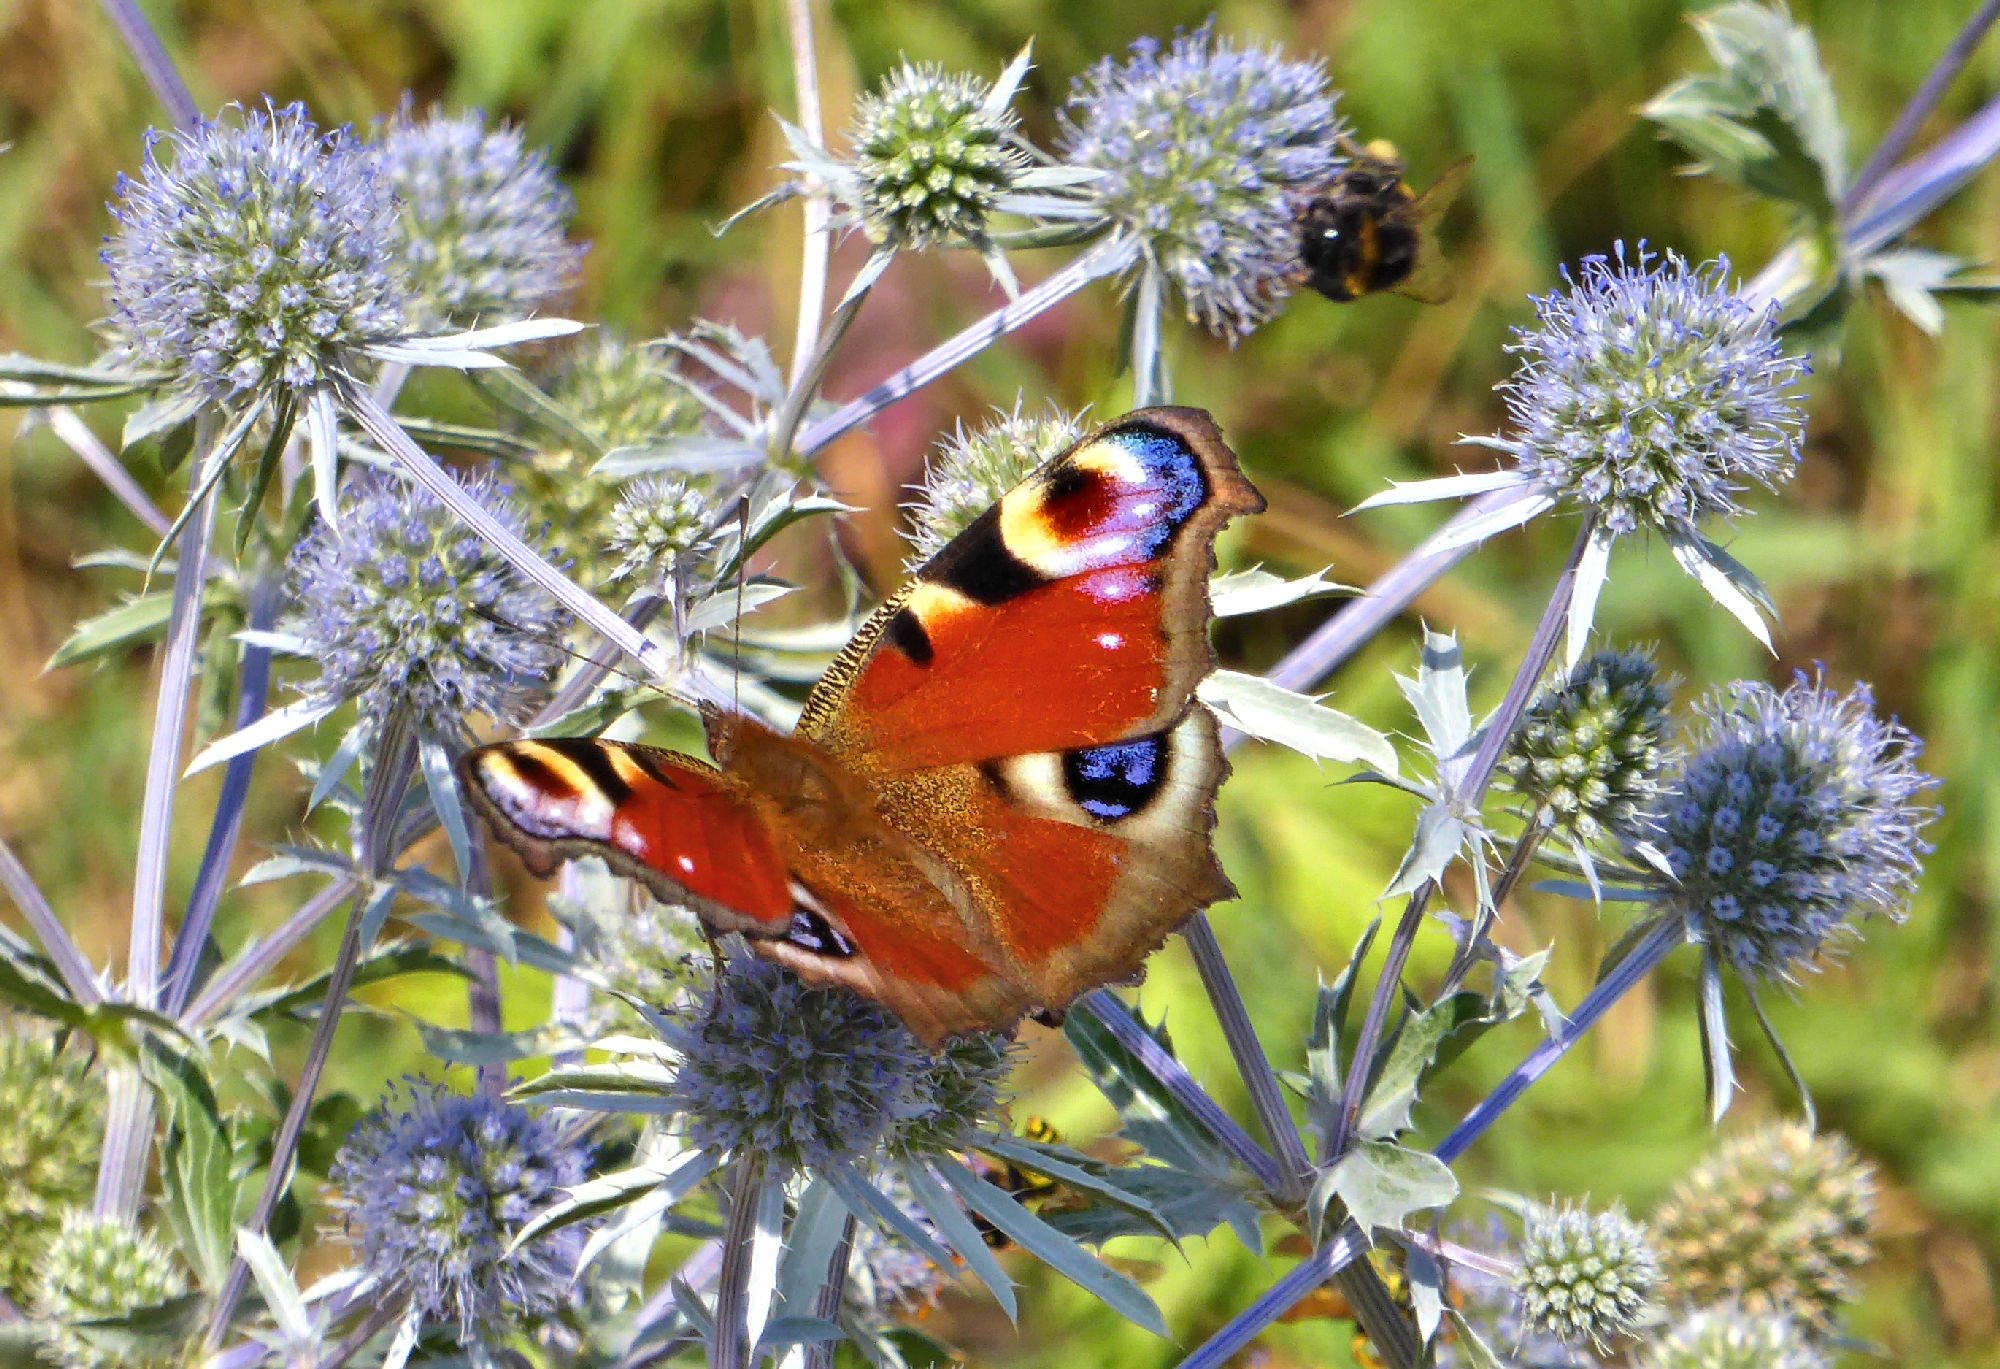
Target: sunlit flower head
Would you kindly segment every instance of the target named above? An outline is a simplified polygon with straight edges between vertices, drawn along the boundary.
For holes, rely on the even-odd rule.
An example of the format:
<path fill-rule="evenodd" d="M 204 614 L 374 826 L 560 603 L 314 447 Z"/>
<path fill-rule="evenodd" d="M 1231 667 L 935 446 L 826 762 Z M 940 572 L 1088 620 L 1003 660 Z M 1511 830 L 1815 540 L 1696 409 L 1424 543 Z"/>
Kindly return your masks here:
<path fill-rule="evenodd" d="M 869 236 L 876 241 L 921 249 L 953 240 L 977 242 L 985 236 L 988 219 L 1029 163 L 1015 141 L 1017 120 L 1008 105 L 1012 83 L 1003 92 L 976 76 L 950 73 L 905 61 L 877 88 L 858 99 L 850 137 L 861 219 Z"/>
<path fill-rule="evenodd" d="M 911 507 L 911 569 L 932 557 L 1034 469 L 1072 445 L 1084 431 L 1080 419 L 1051 408 L 1040 414 L 1024 413 L 1018 403 L 1011 411 L 997 411 L 992 419 L 968 431 L 962 426 L 941 442 L 926 468 L 916 501 Z"/>
<path fill-rule="evenodd" d="M 57 1233 L 63 1212 L 90 1202 L 101 1155 L 105 1087 L 80 1053 L 62 1050 L 55 1032 L 31 1026 L 28 1018 L 0 1024 L 0 1112 L 7 1120 L 0 1128 L 0 1291 L 20 1303 L 27 1302 L 47 1246 Z"/>
<path fill-rule="evenodd" d="M 1786 689 L 1744 682 L 1716 694 L 1698 710 L 1703 722 L 1680 769 L 1664 781 L 1650 838 L 1676 877 L 1661 897 L 1685 918 L 1691 933 L 1749 980 L 1790 979 L 1831 942 L 1853 934 L 1856 921 L 1877 914 L 1901 921 L 1928 847 L 1919 834 L 1936 812 L 1921 800 L 1936 783 L 1915 765 L 1921 743 L 1897 722 L 1878 718 L 1865 685 L 1841 695 L 1802 674 Z"/>
<path fill-rule="evenodd" d="M 33 1309 L 45 1328 L 47 1348 L 62 1369 L 169 1369 L 189 1363 L 188 1347 L 170 1329 L 125 1336 L 92 1328 L 88 1323 L 119 1318 L 163 1306 L 187 1292 L 186 1277 L 169 1248 L 124 1220 L 76 1211 L 66 1216 L 42 1255 Z"/>
<path fill-rule="evenodd" d="M 428 492 L 386 475 L 366 471 L 349 480 L 341 494 L 339 523 L 317 522 L 291 555 L 289 578 L 296 608 L 296 629 L 319 673 L 307 693 L 324 701 L 357 700 L 365 719 L 377 720 L 395 709 L 409 709 L 429 731 L 450 732 L 475 713 L 517 722 L 546 694 L 563 659 L 555 643 L 564 621 L 553 600 L 527 581 Z M 481 475 L 469 484 L 471 494 L 518 534 L 524 524 L 505 487 Z"/>
<path fill-rule="evenodd" d="M 398 253 L 395 195 L 374 156 L 346 130 L 322 133 L 300 105 L 230 110 L 189 130 L 152 136 L 138 179 L 121 178 L 112 213 L 118 224 L 103 250 L 113 325 L 141 363 L 169 373 L 171 385 L 214 402 L 276 389 L 307 390 L 349 370 L 363 347 L 395 338 L 406 328 L 409 283 Z"/>
<path fill-rule="evenodd" d="M 1639 1369 L 1831 1369 L 1832 1359 L 1811 1340 L 1801 1325 L 1781 1313 L 1753 1313 L 1731 1303 L 1686 1311 L 1669 1324 L 1638 1359 Z"/>
<path fill-rule="evenodd" d="M 1645 1226 L 1629 1217 L 1619 1205 L 1596 1213 L 1576 1204 L 1535 1210 L 1529 1217 L 1521 1246 L 1516 1288 L 1526 1326 L 1573 1346 L 1586 1344 L 1600 1348 L 1634 1335 L 1663 1285 L 1659 1260 Z"/>
<path fill-rule="evenodd" d="M 1558 830 L 1581 842 L 1596 840 L 1603 833 L 1635 835 L 1666 761 L 1671 697 L 1650 656 L 1638 651 L 1602 651 L 1588 658 L 1530 702 L 1499 766 L 1514 788 Z"/>
<path fill-rule="evenodd" d="M 1616 535 L 1650 527 L 1687 534 L 1708 518 L 1734 518 L 1743 511 L 1736 497 L 1755 485 L 1772 490 L 1790 478 L 1798 465 L 1804 418 L 1797 391 L 1806 363 L 1786 352 L 1777 335 L 1777 307 L 1751 304 L 1733 291 L 1726 259 L 1693 266 L 1676 253 L 1654 254 L 1641 245 L 1629 258 L 1622 242 L 1611 257 L 1587 257 L 1576 274 L 1565 273 L 1565 288 L 1535 299 L 1537 323 L 1516 331 L 1517 376 L 1503 388 L 1514 431 L 1493 444 L 1512 453 L 1531 480 L 1572 504 L 1596 510 L 1605 528 Z"/>
<path fill-rule="evenodd" d="M 1106 58 L 1078 81 L 1065 115 L 1063 152 L 1069 162 L 1101 173 L 1083 188 L 1114 223 L 1138 242 L 1146 260 L 1180 293 L 1188 318 L 1227 338 L 1242 337 L 1268 318 L 1291 291 L 1297 256 L 1293 197 L 1325 184 L 1341 161 L 1337 140 L 1346 132 L 1321 60 L 1288 60 L 1274 48 L 1238 45 L 1204 25 L 1164 46 L 1149 37 L 1138 40 L 1122 62 Z"/>
<path fill-rule="evenodd" d="M 410 275 L 413 312 L 425 326 L 490 324 L 529 315 L 560 298 L 572 282 L 582 251 L 565 237 L 574 204 L 541 151 L 527 147 L 519 129 L 504 124 L 490 126 L 478 111 L 453 116 L 435 110 L 419 120 L 406 108 L 380 129 L 374 151 L 397 200 L 397 250 Z"/>
<path fill-rule="evenodd" d="M 542 1234 L 513 1250 L 508 1248 L 528 1221 L 587 1176 L 590 1147 L 567 1137 L 561 1122 L 546 1114 L 482 1095 L 462 1096 L 418 1085 L 401 1107 L 392 1098 L 359 1125 L 338 1153 L 330 1174 L 347 1236 L 358 1248 L 361 1266 L 385 1288 L 407 1291 L 414 1309 L 427 1320 L 452 1324 L 463 1342 L 480 1339 L 567 1304 L 588 1226 L 575 1224 Z"/>

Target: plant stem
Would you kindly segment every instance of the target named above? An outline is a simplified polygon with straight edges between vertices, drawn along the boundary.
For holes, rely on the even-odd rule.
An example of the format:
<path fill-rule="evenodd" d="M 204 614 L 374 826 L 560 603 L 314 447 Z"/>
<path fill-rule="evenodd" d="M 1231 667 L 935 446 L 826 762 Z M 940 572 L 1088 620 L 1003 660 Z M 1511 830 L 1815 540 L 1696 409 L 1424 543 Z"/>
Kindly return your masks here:
<path fill-rule="evenodd" d="M 1203 913 L 1196 912 L 1181 930 L 1244 1082 L 1267 1144 L 1277 1161 L 1280 1181 L 1273 1194 L 1284 1206 L 1293 1207 L 1304 1201 L 1312 1165 L 1239 991 L 1210 924 Z"/>
<path fill-rule="evenodd" d="M 101 0 L 102 8 L 117 29 L 150 88 L 176 126 L 184 130 L 192 128 L 200 119 L 199 108 L 157 35 L 134 0 Z"/>
<path fill-rule="evenodd" d="M 164 539 L 172 524 L 113 454 L 74 410 L 67 407 L 55 407 L 40 411 L 52 433 L 80 459 L 139 521 L 158 538 Z"/>
<path fill-rule="evenodd" d="M 244 992 L 270 972 L 336 909 L 354 895 L 359 876 L 350 872 L 335 879 L 308 900 L 278 928 L 238 953 L 237 957 L 210 979 L 183 1017 L 186 1026 L 197 1027 L 209 1024 Z"/>
<path fill-rule="evenodd" d="M 226 767 L 209 838 L 163 982 L 163 1007 L 169 1015 L 178 1016 L 191 994 L 238 841 L 258 749 L 231 758 Z M 272 658 L 270 647 L 252 644 L 244 648 L 235 731 L 248 726 L 262 716 L 267 706 Z M 265 574 L 250 588 L 248 627 L 266 632 L 274 626 L 283 603 L 282 582 L 277 574 Z"/>
<path fill-rule="evenodd" d="M 496 1038 L 504 1029 L 496 956 L 483 947 L 465 946 L 461 954 L 461 961 L 468 974 L 468 1025 L 472 1031 Z M 470 847 L 470 867 L 465 873 L 465 887 L 469 894 L 482 901 L 491 894 L 490 870 L 484 830 L 480 827 L 473 832 Z M 486 1062 L 476 1068 L 475 1076 L 479 1092 L 495 1098 L 501 1097 L 507 1086 L 507 1066 L 497 1062 Z"/>
<path fill-rule="evenodd" d="M 1105 1027 L 1174 1098 L 1200 1121 L 1213 1138 L 1232 1154 L 1267 1192 L 1276 1192 L 1282 1180 L 1278 1165 L 1207 1093 L 1178 1060 L 1166 1051 L 1133 1017 L 1122 1001 L 1101 988 L 1079 998 L 1070 1010 L 1084 1010 Z"/>
<path fill-rule="evenodd" d="M 400 1319 L 404 1314 L 408 1296 L 386 1298 L 374 1303 L 364 1320 L 338 1344 L 328 1356 L 317 1363 L 316 1369 L 339 1369 L 348 1363 L 376 1336 Z"/>
<path fill-rule="evenodd" d="M 12 898 L 37 937 L 72 997 L 85 1008 L 95 1006 L 105 999 L 96 974 L 40 889 L 4 837 L 0 837 L 0 885 Z"/>
<path fill-rule="evenodd" d="M 190 699 L 200 637 L 201 594 L 219 501 L 218 492 L 191 496 L 202 500 L 181 540 L 167 629 L 160 655 L 160 677 L 145 784 L 135 874 L 128 971 L 130 1000 L 141 1006 L 154 1006 L 158 991 L 166 883 L 175 790 L 180 775 Z M 228 459 L 228 452 L 215 447 L 218 420 L 210 414 L 197 420 L 197 447 L 206 457 L 194 466 L 196 490 L 207 484 L 210 465 Z"/>
<path fill-rule="evenodd" d="M 1457 992 L 1479 959 L 1477 952 L 1488 925 L 1497 915 L 1550 831 L 1543 814 L 1538 810 L 1517 840 L 1491 892 L 1490 906 L 1478 909 L 1467 935 L 1438 990 L 1437 999 L 1444 1000 Z"/>
<path fill-rule="evenodd" d="M 1368 1247 L 1367 1239 L 1356 1224 L 1349 1220 L 1333 1239 L 1299 1264 L 1180 1363 L 1180 1369 L 1222 1369 L 1267 1326 L 1334 1275 L 1336 1271 L 1359 1257 Z"/>
<path fill-rule="evenodd" d="M 813 1313 L 816 1318 L 829 1322 L 836 1322 L 843 1301 L 857 1225 L 854 1215 L 850 1212 L 843 1220 L 842 1231 L 829 1262 L 827 1273 L 815 1295 Z M 805 1369 L 834 1369 L 837 1342 L 823 1341 L 806 1346 Z"/>
<path fill-rule="evenodd" d="M 768 1160 L 760 1151 L 746 1151 L 737 1161 L 728 1219 L 721 1240 L 722 1255 L 714 1312 L 714 1340 L 711 1350 L 713 1369 L 746 1369 L 753 1347 L 748 1338 L 746 1296 L 760 1190 L 763 1186 Z"/>
<path fill-rule="evenodd" d="M 804 232 L 797 324 L 791 362 L 791 384 L 796 391 L 805 376 L 819 336 L 825 296 L 830 245 L 831 204 L 821 195 L 806 195 L 804 202 Z M 812 0 L 786 0 L 786 16 L 793 67 L 797 126 L 813 146 L 823 145 L 823 122 L 817 73 Z"/>
<path fill-rule="evenodd" d="M 352 983 L 361 952 L 361 922 L 368 895 L 365 889 L 356 893 L 324 996 L 308 1054 L 275 1139 L 265 1181 L 248 1226 L 252 1232 L 263 1233 L 289 1185 L 296 1152 Z M 248 1268 L 239 1254 L 232 1262 L 208 1323 L 204 1344 L 210 1353 L 220 1348 L 248 1280 Z"/>
<path fill-rule="evenodd" d="M 1953 81 L 1958 77 L 1996 19 L 2000 19 L 2000 0 L 1985 0 L 1938 58 L 1916 91 L 1908 98 L 1895 120 L 1841 198 L 1839 209 L 1843 217 L 1850 215 L 1913 142 L 1924 121 L 1935 108 Z"/>
<path fill-rule="evenodd" d="M 132 1218 L 138 1211 L 150 1154 L 154 1123 L 154 1107 L 150 1089 L 135 1064 L 120 1061 L 107 1069 L 103 1151 L 100 1158 L 93 1209 L 96 1216 Z"/>
<path fill-rule="evenodd" d="M 802 430 L 796 445 L 802 455 L 811 456 L 892 404 L 944 375 L 994 342 L 1016 330 L 1099 277 L 1115 273 L 1129 264 L 1135 250 L 1128 240 L 1113 238 L 1086 252 L 1002 308 L 966 328 L 859 397 Z"/>
<path fill-rule="evenodd" d="M 1595 521 L 1586 515 L 1574 545 L 1501 706 L 1486 724 L 1470 767 L 1460 783 L 1457 800 L 1469 814 L 1476 815 L 1504 745 L 1535 692 L 1560 643 L 1579 564 L 1591 537 Z M 1429 879 L 1412 893 L 1387 949 L 1384 964 L 1354 1046 L 1342 1092 L 1341 1104 L 1327 1148 L 1328 1159 L 1336 1159 L 1345 1151 L 1359 1117 L 1371 1075 L 1371 1064 L 1401 987 L 1402 977 L 1428 904 L 1438 886 Z"/>

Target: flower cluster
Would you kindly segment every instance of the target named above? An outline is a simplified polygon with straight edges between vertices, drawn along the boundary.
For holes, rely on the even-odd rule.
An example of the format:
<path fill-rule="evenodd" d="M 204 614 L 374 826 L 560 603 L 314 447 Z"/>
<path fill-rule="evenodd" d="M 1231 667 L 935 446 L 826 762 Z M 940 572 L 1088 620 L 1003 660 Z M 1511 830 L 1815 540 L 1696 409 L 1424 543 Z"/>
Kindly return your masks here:
<path fill-rule="evenodd" d="M 1491 444 L 1514 455 L 1525 475 L 1554 495 L 1598 512 L 1604 527 L 1614 535 L 1648 527 L 1687 536 L 1708 517 L 1733 518 L 1741 512 L 1736 496 L 1754 484 L 1776 489 L 1798 465 L 1803 417 L 1795 389 L 1806 365 L 1785 352 L 1776 334 L 1777 309 L 1750 303 L 1730 289 L 1728 263 L 1720 259 L 1695 268 L 1673 251 L 1658 258 L 1641 245 L 1630 261 L 1621 242 L 1614 258 L 1589 257 L 1563 290 L 1537 298 L 1537 325 L 1518 330 L 1510 350 L 1522 359 L 1516 377 L 1503 388 L 1516 435 Z"/>
<path fill-rule="evenodd" d="M 1781 1314 L 1755 1314 L 1727 1304 L 1689 1311 L 1676 1319 L 1639 1359 L 1639 1369 L 1831 1369 L 1831 1359 L 1808 1339 L 1800 1326 Z"/>
<path fill-rule="evenodd" d="M 1679 771 L 1665 780 L 1651 838 L 1677 879 L 1662 895 L 1686 920 L 1690 931 L 1748 979 L 1787 979 L 1860 917 L 1878 914 L 1901 920 L 1926 846 L 1919 833 L 1935 813 L 1920 800 L 1935 782 L 1915 766 L 1920 743 L 1898 723 L 1877 718 L 1866 686 L 1841 695 L 1802 675 L 1783 691 L 1761 684 L 1740 684 L 1714 697 L 1701 710 L 1705 727 Z"/>
<path fill-rule="evenodd" d="M 63 1052 L 52 1033 L 32 1030 L 23 1022 L 0 1025 L 0 1115 L 7 1119 L 0 1131 L 0 1293 L 24 1303 L 43 1264 L 42 1258 L 64 1211 L 88 1203 L 93 1193 L 100 1154 L 105 1091 L 80 1055 Z"/>
<path fill-rule="evenodd" d="M 410 709 L 428 731 L 454 732 L 474 713 L 518 722 L 547 689 L 563 658 L 555 643 L 563 623 L 553 601 L 526 581 L 428 492 L 383 475 L 364 473 L 346 483 L 336 523 L 318 522 L 292 553 L 289 579 L 297 607 L 297 631 L 319 672 L 310 696 L 326 701 L 357 700 L 364 718 L 381 719 L 395 709 Z M 481 475 L 468 485 L 475 498 L 518 533 L 523 523 L 503 484 Z"/>
<path fill-rule="evenodd" d="M 1292 289 L 1297 239 L 1292 198 L 1326 183 L 1342 161 L 1337 142 L 1345 131 L 1321 61 L 1288 60 L 1273 49 L 1237 46 L 1205 25 L 1165 47 L 1147 37 L 1135 42 L 1126 61 L 1104 60 L 1076 85 L 1065 120 L 1064 157 L 1100 174 L 1084 188 L 1115 224 L 1139 243 L 1147 261 L 1181 292 L 1188 318 L 1228 338 L 1242 337 L 1268 318 Z"/>
<path fill-rule="evenodd" d="M 411 310 L 421 325 L 492 323 L 527 315 L 559 298 L 573 279 L 581 251 L 564 236 L 574 203 L 542 153 L 525 146 L 519 129 L 504 125 L 490 128 L 478 112 L 449 117 L 438 110 L 419 121 L 406 108 L 380 131 L 375 148 L 383 172 L 397 199 L 395 254 L 408 268 L 412 293 Z"/>
<path fill-rule="evenodd" d="M 508 1248 L 529 1219 L 587 1176 L 590 1150 L 568 1136 L 555 1118 L 483 1095 L 466 1097 L 416 1085 L 401 1111 L 386 1104 L 358 1126 L 338 1154 L 330 1175 L 347 1236 L 358 1246 L 363 1268 L 386 1287 L 407 1289 L 414 1310 L 426 1319 L 454 1324 L 462 1341 L 481 1339 L 524 1318 L 546 1314 L 566 1303 L 588 1227 L 577 1224 L 537 1236 L 517 1249 Z"/>
<path fill-rule="evenodd" d="M 1669 1195 L 1652 1219 L 1675 1295 L 1699 1307 L 1733 1301 L 1752 1314 L 1784 1313 L 1818 1336 L 1830 1333 L 1839 1308 L 1854 1297 L 1854 1273 L 1869 1260 L 1875 1182 L 1872 1168 L 1838 1135 L 1817 1135 L 1801 1124 L 1780 1124 L 1734 1139 L 1695 1168 Z"/>
<path fill-rule="evenodd" d="M 1634 1335 L 1663 1284 L 1658 1257 L 1644 1225 L 1629 1218 L 1619 1205 L 1595 1214 L 1576 1204 L 1536 1210 L 1529 1218 L 1521 1246 L 1516 1286 L 1526 1327 L 1572 1345 L 1588 1342 L 1598 1348 Z"/>
<path fill-rule="evenodd" d="M 708 495 L 687 480 L 673 475 L 644 478 L 628 486 L 611 514 L 605 537 L 607 551 L 618 561 L 606 577 L 613 582 L 626 579 L 644 580 L 665 575 L 715 545 L 715 514 Z"/>
<path fill-rule="evenodd" d="M 1670 690 L 1658 680 L 1653 660 L 1643 653 L 1605 651 L 1580 663 L 1561 683 L 1546 690 L 1528 706 L 1499 766 L 1517 791 L 1558 830 L 1584 843 L 1605 835 L 1635 835 L 1666 759 Z"/>
<path fill-rule="evenodd" d="M 352 368 L 359 348 L 396 337 L 406 326 L 409 284 L 401 263 L 395 195 L 373 152 L 344 130 L 323 134 L 298 104 L 277 108 L 239 110 L 150 142 L 139 179 L 121 179 L 112 212 L 119 226 L 104 249 L 113 324 L 141 362 L 168 373 L 174 386 L 213 402 L 284 386 L 296 392 L 320 385 Z"/>
<path fill-rule="evenodd" d="M 43 1324 L 53 1358 L 65 1369 L 168 1369 L 187 1364 L 187 1351 L 169 1331 L 150 1329 L 143 1318 L 130 1327 L 92 1326 L 161 1307 L 186 1292 L 186 1281 L 171 1252 L 163 1244 L 120 1219 L 78 1213 L 68 1214 L 43 1255 L 34 1307 Z"/>
<path fill-rule="evenodd" d="M 681 1057 L 672 1096 L 694 1146 L 717 1153 L 762 1152 L 787 1169 L 800 1170 L 870 1154 L 895 1124 L 913 1115 L 906 1098 L 923 1057 L 919 1045 L 890 1013 L 844 989 L 811 987 L 775 964 L 737 950 L 704 999 L 681 1012 L 668 1042 Z"/>
<path fill-rule="evenodd" d="M 859 184 L 859 212 L 871 240 L 921 249 L 953 240 L 979 242 L 985 235 L 988 217 L 1028 164 L 1016 141 L 1016 117 L 990 84 L 968 74 L 948 74 L 936 68 L 903 63 L 879 88 L 858 100 L 850 138 Z"/>

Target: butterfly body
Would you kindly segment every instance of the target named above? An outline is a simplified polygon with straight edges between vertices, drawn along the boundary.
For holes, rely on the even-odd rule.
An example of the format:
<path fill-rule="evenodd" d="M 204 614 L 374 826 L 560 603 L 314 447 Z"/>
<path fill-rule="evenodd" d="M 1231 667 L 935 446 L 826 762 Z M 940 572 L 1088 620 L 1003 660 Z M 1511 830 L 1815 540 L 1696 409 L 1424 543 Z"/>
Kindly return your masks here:
<path fill-rule="evenodd" d="M 808 696 L 796 731 L 783 735 L 751 717 L 711 710 L 705 718 L 713 764 L 657 748 L 585 739 L 504 743 L 467 752 L 459 772 L 475 806 L 538 874 L 589 853 L 814 981 L 845 984 L 888 1005 L 924 1040 L 1007 1026 L 1029 1011 L 1058 1009 L 1086 990 L 1127 975 L 1191 912 L 1234 894 L 1212 856 L 1213 795 L 1225 771 L 1213 718 L 1193 694 L 1214 661 L 1207 639 L 1213 538 L 1228 517 L 1263 507 L 1205 413 L 1155 408 L 1120 418 L 1044 465 L 937 554 L 863 625 Z"/>

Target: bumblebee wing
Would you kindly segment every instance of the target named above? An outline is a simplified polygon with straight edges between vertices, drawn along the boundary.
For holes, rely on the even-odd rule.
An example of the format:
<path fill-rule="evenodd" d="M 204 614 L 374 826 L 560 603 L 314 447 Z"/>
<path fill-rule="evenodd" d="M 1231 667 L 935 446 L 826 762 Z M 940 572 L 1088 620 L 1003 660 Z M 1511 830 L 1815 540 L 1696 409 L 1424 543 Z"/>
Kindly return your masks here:
<path fill-rule="evenodd" d="M 1455 276 L 1435 237 L 1434 226 L 1455 200 L 1462 188 L 1473 160 L 1469 155 L 1454 163 L 1412 201 L 1407 212 L 1418 233 L 1418 246 L 1411 274 L 1392 288 L 1393 292 L 1426 304 L 1442 304 L 1454 296 L 1456 285 Z"/>
<path fill-rule="evenodd" d="M 1472 156 L 1466 156 L 1449 166 L 1436 180 L 1413 199 L 1409 211 L 1419 224 L 1428 226 L 1437 222 L 1450 207 L 1462 189 L 1473 160 Z"/>

